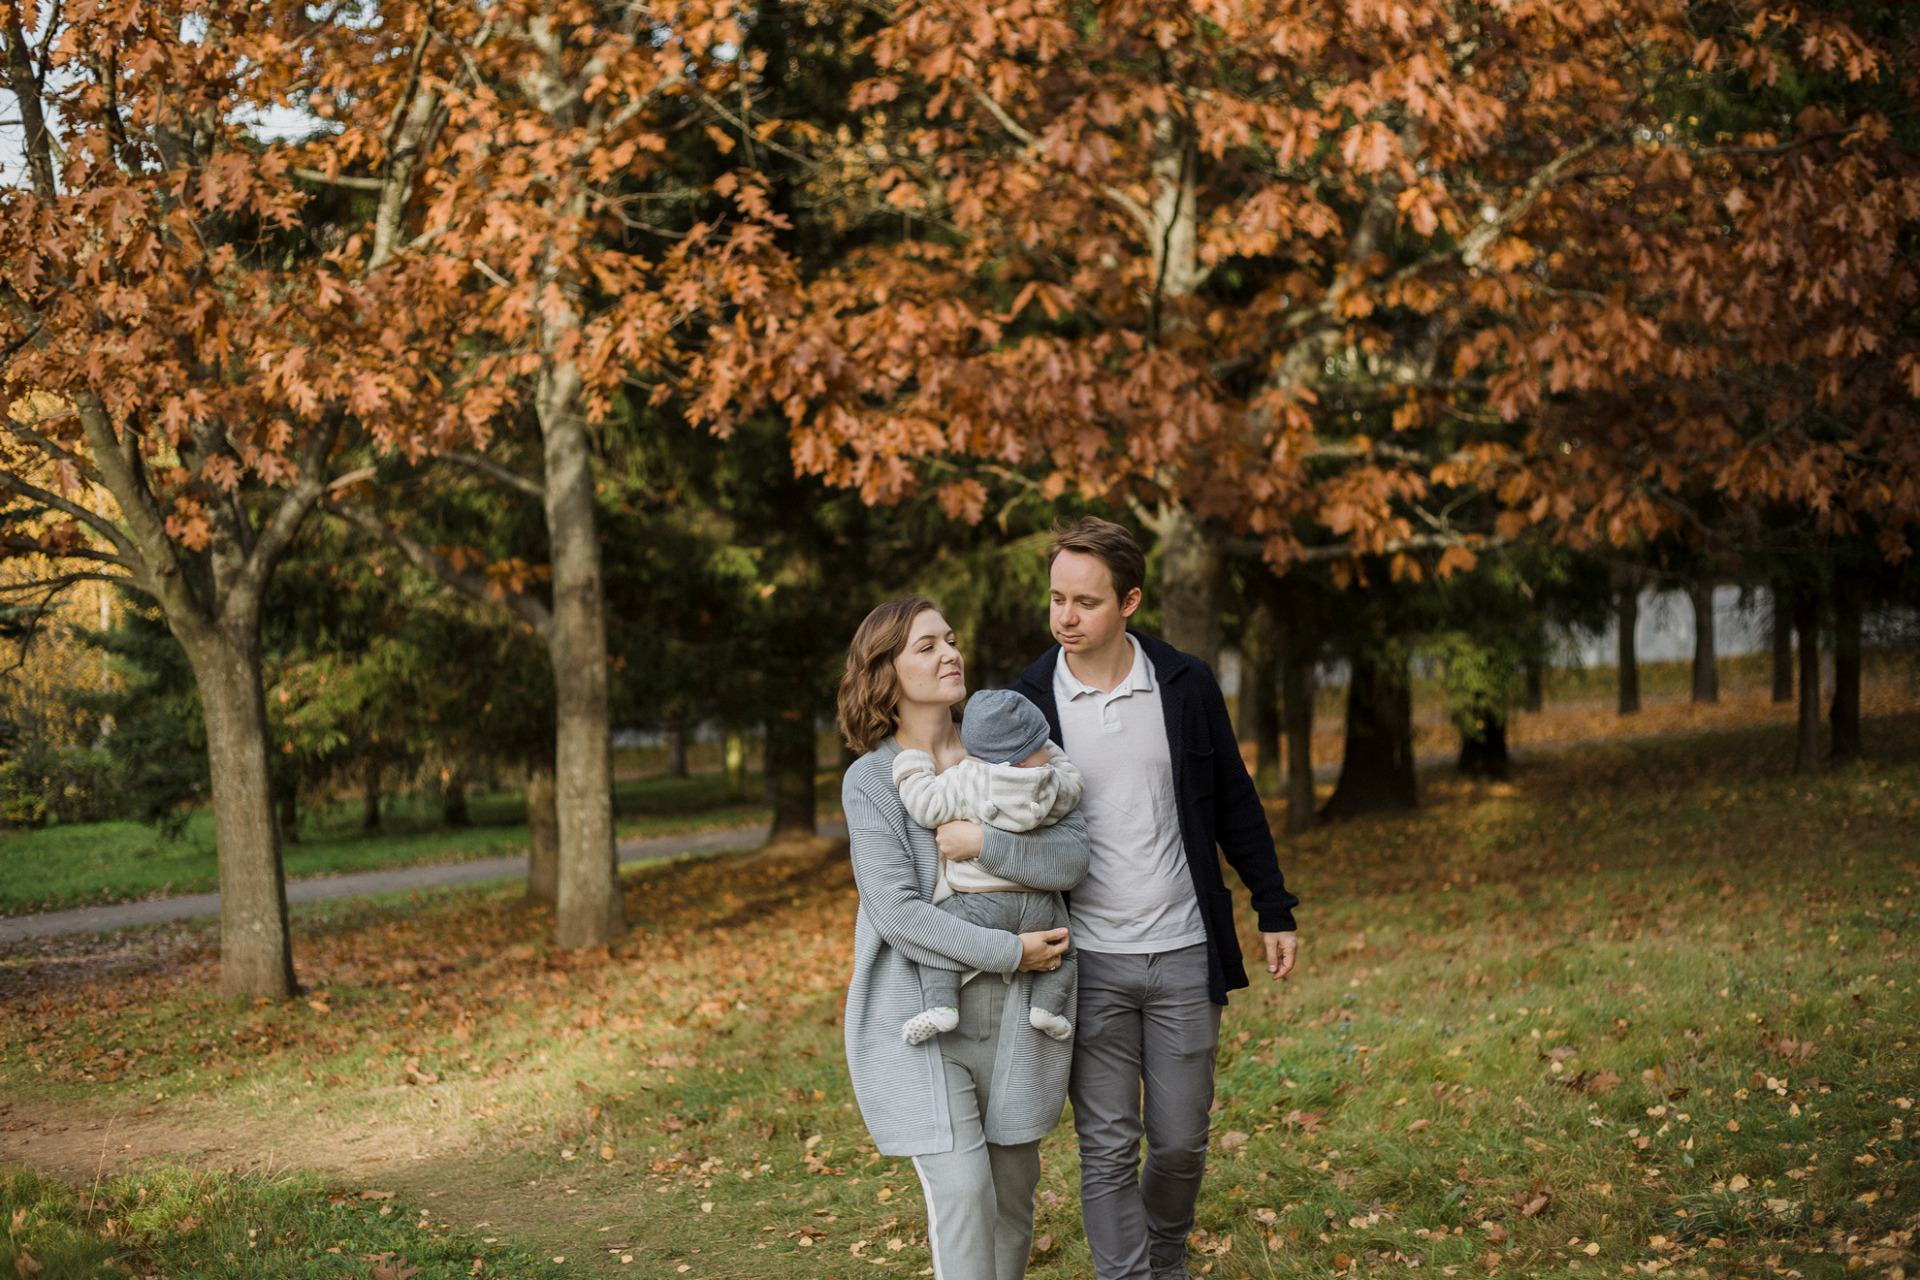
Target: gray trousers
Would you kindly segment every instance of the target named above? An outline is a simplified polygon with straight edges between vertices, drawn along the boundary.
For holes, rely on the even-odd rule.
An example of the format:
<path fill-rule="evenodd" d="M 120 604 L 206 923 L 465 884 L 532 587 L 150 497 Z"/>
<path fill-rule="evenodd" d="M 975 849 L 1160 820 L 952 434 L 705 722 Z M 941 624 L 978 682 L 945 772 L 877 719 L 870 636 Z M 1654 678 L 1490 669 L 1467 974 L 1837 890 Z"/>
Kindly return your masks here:
<path fill-rule="evenodd" d="M 1059 893 L 1032 891 L 993 891 L 953 894 L 938 904 L 942 910 L 978 926 L 1018 934 L 1066 927 L 1069 919 Z M 1070 944 L 1057 968 L 1033 973 L 1030 1000 L 1031 1007 L 1073 1020 L 1074 1012 L 1065 1006 L 1074 973 L 1075 954 Z M 920 972 L 925 1008 L 958 1007 L 961 972 L 922 964 Z"/>
<path fill-rule="evenodd" d="M 1010 985 L 997 975 L 983 974 L 961 990 L 958 1027 L 937 1037 L 945 1072 L 954 1143 L 950 1151 L 913 1158 L 928 1203 L 928 1230 L 935 1280 L 1021 1280 L 1025 1273 L 1033 1236 L 1035 1191 L 1040 1173 L 1039 1141 L 1010 1146 L 987 1143 L 984 1136 L 984 1115 L 988 1109 L 999 1030 Z"/>
<path fill-rule="evenodd" d="M 1221 1009 L 1209 999 L 1205 943 L 1151 955 L 1081 952 L 1076 1040 L 1069 1087 L 1081 1161 L 1081 1197 L 1084 1226 L 1097 1280 L 1147 1280 L 1153 1270 L 1181 1266 L 1204 1171 Z M 1143 1171 L 1139 1151 L 1143 1134 L 1148 1145 Z"/>

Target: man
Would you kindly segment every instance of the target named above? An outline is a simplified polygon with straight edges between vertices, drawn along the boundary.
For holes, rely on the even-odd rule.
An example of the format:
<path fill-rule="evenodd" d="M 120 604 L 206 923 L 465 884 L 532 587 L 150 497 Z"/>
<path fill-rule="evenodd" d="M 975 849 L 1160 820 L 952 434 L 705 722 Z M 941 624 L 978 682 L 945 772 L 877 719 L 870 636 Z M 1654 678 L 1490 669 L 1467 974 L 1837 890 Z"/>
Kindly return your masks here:
<path fill-rule="evenodd" d="M 1185 1247 L 1204 1170 L 1221 1008 L 1228 990 L 1248 985 L 1216 843 L 1252 893 L 1270 976 L 1283 980 L 1295 966 L 1294 896 L 1286 890 L 1265 815 L 1239 753 L 1221 692 L 1205 663 L 1125 625 L 1141 602 L 1146 560 L 1132 536 L 1118 524 L 1087 517 L 1055 541 L 1050 556 L 1050 627 L 1059 645 L 1026 670 L 1012 687 L 1037 704 L 1085 781 L 1081 805 L 1091 842 L 1091 871 L 1069 897 L 1069 930 L 1081 965 L 1076 1038 L 1069 1088 L 1080 1147 L 1083 1220 L 1098 1280 L 1186 1280 Z M 1149 1147 L 1143 1171 L 1138 1150 L 1143 1133 Z"/>

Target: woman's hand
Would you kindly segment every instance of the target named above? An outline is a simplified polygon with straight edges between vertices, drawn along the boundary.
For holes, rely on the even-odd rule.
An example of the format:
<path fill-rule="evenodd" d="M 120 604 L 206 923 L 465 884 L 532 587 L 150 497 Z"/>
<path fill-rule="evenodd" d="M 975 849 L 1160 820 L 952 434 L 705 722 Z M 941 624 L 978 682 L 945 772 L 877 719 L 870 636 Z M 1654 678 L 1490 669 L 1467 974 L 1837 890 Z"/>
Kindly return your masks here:
<path fill-rule="evenodd" d="M 1068 945 L 1068 931 L 1065 927 L 1048 930 L 1018 934 L 1023 950 L 1019 971 L 1052 971 L 1061 965 L 1061 958 Z"/>
<path fill-rule="evenodd" d="M 937 848 L 945 859 L 952 862 L 971 860 L 979 856 L 983 843 L 983 829 L 979 824 L 969 820 L 954 820 L 941 825 L 935 830 Z"/>

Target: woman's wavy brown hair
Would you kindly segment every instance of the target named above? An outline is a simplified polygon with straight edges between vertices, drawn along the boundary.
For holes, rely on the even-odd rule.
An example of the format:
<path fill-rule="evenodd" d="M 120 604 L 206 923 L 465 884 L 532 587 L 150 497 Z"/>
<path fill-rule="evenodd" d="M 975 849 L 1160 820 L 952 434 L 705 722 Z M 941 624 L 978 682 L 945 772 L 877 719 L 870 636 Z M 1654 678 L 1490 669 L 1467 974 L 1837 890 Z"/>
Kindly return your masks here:
<path fill-rule="evenodd" d="M 906 645 L 914 619 L 925 611 L 940 611 L 936 602 L 921 596 L 909 596 L 885 602 L 870 612 L 857 629 L 850 646 L 838 694 L 838 725 L 851 750 L 862 753 L 870 752 L 897 729 L 900 688 L 894 662 Z"/>

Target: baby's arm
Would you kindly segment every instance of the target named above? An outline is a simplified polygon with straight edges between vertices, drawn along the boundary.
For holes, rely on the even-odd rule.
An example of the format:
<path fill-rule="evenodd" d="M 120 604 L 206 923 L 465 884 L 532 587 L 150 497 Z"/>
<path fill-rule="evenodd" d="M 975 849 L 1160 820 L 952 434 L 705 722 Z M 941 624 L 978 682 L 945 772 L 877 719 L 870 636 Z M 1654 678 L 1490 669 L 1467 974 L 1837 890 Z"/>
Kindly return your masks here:
<path fill-rule="evenodd" d="M 1076 807 L 1083 795 L 1084 783 L 1082 776 L 1063 750 L 1050 741 L 1047 745 L 1051 767 L 1058 780 L 1052 806 L 1043 822 L 1049 824 L 1057 822 Z"/>
<path fill-rule="evenodd" d="M 950 821 L 968 817 L 965 795 L 968 766 L 977 762 L 963 761 L 936 776 L 932 758 L 925 752 L 910 750 L 901 752 L 895 763 L 894 778 L 898 793 L 909 814 L 919 825 L 932 829 Z"/>

